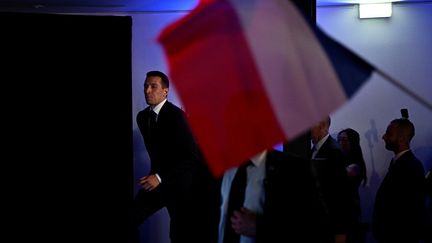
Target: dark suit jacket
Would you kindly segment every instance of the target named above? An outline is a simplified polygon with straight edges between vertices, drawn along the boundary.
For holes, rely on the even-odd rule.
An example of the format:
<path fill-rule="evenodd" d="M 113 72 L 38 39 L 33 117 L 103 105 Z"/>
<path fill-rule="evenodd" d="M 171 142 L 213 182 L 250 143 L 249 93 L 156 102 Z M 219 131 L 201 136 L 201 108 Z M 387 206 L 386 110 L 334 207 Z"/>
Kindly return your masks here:
<path fill-rule="evenodd" d="M 138 113 L 136 121 L 141 132 L 151 161 L 150 175 L 156 173 L 161 177 L 162 183 L 154 190 L 148 193 L 143 190 L 138 191 L 135 204 L 137 209 L 136 224 L 140 224 L 149 216 L 163 207 L 167 207 L 170 218 L 170 237 L 172 242 L 214 242 L 217 238 L 217 232 L 219 201 L 219 183 L 210 173 L 191 132 L 184 113 L 180 108 L 167 101 L 161 109 L 158 115 L 156 127 L 151 132 L 149 126 L 149 107 Z"/>
<path fill-rule="evenodd" d="M 386 175 L 380 185 L 376 194 L 375 202 L 372 220 L 372 228 L 374 237 L 380 242 L 419 242 L 420 232 L 423 226 L 425 213 L 425 203 L 426 199 L 425 188 L 425 178 L 423 165 L 410 150 L 401 156 L 389 169 Z"/>
<path fill-rule="evenodd" d="M 312 173 L 310 161 L 284 152 L 272 151 L 267 154 L 265 188 L 266 193 L 263 211 L 263 215 L 257 219 L 257 242 L 267 243 L 278 242 L 328 242 L 329 235 L 326 228 L 327 218 L 316 187 L 316 181 Z"/>
<path fill-rule="evenodd" d="M 338 143 L 330 136 L 329 136 L 317 153 L 314 159 L 312 162 L 318 179 L 319 187 L 326 205 L 331 221 L 331 227 L 335 234 L 340 234 L 347 233 L 352 226 L 355 220 L 355 203 L 350 191 L 349 184 L 349 180 L 346 171 L 343 153 L 340 149 Z"/>

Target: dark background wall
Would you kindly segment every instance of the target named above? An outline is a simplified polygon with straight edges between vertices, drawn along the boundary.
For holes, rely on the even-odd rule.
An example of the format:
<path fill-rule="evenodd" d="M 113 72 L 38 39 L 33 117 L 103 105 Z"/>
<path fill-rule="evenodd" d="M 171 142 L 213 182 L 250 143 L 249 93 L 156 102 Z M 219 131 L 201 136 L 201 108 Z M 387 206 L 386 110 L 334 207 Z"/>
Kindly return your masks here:
<path fill-rule="evenodd" d="M 49 242 L 127 242 L 127 206 L 133 195 L 132 177 L 133 165 L 132 161 L 131 78 L 131 17 L 0 13 L 0 50 L 1 68 L 0 77 L 3 153 L 2 163 L 5 167 L 5 188 L 3 196 L 7 226 L 15 242 L 26 240 Z"/>

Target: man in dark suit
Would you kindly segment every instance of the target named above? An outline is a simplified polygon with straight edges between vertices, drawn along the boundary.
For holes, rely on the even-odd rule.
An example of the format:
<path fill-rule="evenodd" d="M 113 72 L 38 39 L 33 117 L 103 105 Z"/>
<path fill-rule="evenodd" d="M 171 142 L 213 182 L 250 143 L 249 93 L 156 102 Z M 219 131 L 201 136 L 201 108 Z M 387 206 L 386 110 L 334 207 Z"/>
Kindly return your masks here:
<path fill-rule="evenodd" d="M 330 136 L 329 129 L 331 122 L 330 117 L 327 117 L 311 128 L 311 141 L 313 145 L 311 158 L 314 171 L 316 175 L 320 192 L 324 201 L 331 220 L 330 227 L 334 235 L 334 242 L 338 243 L 342 243 L 346 242 L 346 234 L 351 228 L 354 221 L 354 201 L 351 195 L 348 187 L 349 183 L 345 167 L 344 158 L 343 154 L 336 140 Z"/>
<path fill-rule="evenodd" d="M 170 238 L 172 243 L 197 242 L 214 242 L 217 236 L 219 184 L 216 179 L 212 176 L 205 163 L 188 124 L 184 112 L 179 108 L 167 100 L 169 85 L 169 79 L 165 74 L 159 71 L 149 71 L 144 84 L 144 93 L 148 107 L 138 113 L 136 120 L 146 146 L 151 162 L 151 166 L 149 175 L 142 177 L 139 182 L 141 187 L 135 198 L 133 214 L 133 223 L 136 228 L 151 215 L 163 207 L 167 208 L 170 218 Z"/>
<path fill-rule="evenodd" d="M 231 185 L 236 177 L 237 172 L 242 166 L 227 171 L 224 175 L 222 183 L 222 196 L 221 213 L 219 229 L 219 243 L 232 242 L 226 240 L 227 227 L 231 227 L 239 237 L 236 242 L 246 243 L 253 242 L 271 243 L 276 242 L 327 242 L 328 235 L 325 231 L 326 215 L 316 187 L 315 179 L 311 170 L 310 161 L 287 153 L 274 150 L 268 150 L 253 157 L 250 164 L 247 168 L 247 180 L 243 207 L 237 208 L 232 214 L 228 216 Z"/>
<path fill-rule="evenodd" d="M 400 118 L 390 122 L 385 133 L 382 138 L 385 142 L 385 148 L 395 154 L 391 162 L 388 171 L 380 185 L 376 194 L 372 220 L 372 232 L 374 237 L 378 242 L 383 243 L 403 242 L 404 243 L 418 243 L 422 236 L 422 232 L 424 225 L 426 195 L 425 190 L 425 174 L 423 165 L 416 157 L 410 149 L 410 142 L 415 134 L 414 125 L 406 118 Z"/>

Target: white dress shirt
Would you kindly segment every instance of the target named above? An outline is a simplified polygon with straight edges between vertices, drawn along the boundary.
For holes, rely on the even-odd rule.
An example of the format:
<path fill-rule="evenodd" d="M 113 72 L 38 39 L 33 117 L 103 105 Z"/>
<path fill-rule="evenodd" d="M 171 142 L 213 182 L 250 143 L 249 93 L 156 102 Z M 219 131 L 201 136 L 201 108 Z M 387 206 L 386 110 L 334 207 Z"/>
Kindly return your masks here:
<path fill-rule="evenodd" d="M 265 172 L 265 166 L 267 150 L 250 159 L 253 165 L 247 167 L 247 184 L 245 194 L 245 200 L 243 206 L 259 214 L 263 214 L 263 208 L 265 197 L 264 186 Z M 231 183 L 237 171 L 237 166 L 225 172 L 222 180 L 221 193 L 222 198 L 221 213 L 220 221 L 219 226 L 219 231 L 218 242 L 223 243 L 224 231 L 225 224 L 227 220 L 230 220 L 227 215 L 228 199 L 230 191 Z M 240 243 L 255 243 L 255 238 L 241 235 L 240 239 Z"/>
<path fill-rule="evenodd" d="M 331 134 L 328 134 L 325 136 L 315 144 L 312 143 L 312 149 L 315 145 L 315 150 L 311 151 L 313 152 L 312 155 L 312 159 L 314 159 L 319 150 L 325 142 L 330 135 Z"/>
<path fill-rule="evenodd" d="M 168 99 L 165 99 L 157 105 L 150 110 L 153 110 L 157 115 L 158 116 L 160 111 L 162 107 L 165 103 L 167 100 Z M 156 119 L 157 121 L 157 118 Z"/>
<path fill-rule="evenodd" d="M 162 107 L 165 103 L 167 100 L 168 99 L 164 99 L 163 101 L 151 109 L 151 110 L 155 112 L 157 116 L 156 117 L 156 122 L 160 111 Z M 160 184 L 162 181 L 161 177 L 156 173 L 155 174 L 155 175 L 159 181 Z"/>
<path fill-rule="evenodd" d="M 403 154 L 411 150 L 409 149 L 402 151 L 397 154 L 393 157 L 393 161 L 395 161 L 399 159 Z"/>

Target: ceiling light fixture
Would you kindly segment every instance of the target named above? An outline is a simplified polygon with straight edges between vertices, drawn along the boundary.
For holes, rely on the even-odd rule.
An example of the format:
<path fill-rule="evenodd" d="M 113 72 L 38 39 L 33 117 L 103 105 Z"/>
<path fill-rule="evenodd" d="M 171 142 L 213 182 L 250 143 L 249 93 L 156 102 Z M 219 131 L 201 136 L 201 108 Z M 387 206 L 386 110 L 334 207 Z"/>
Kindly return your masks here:
<path fill-rule="evenodd" d="M 392 5 L 391 1 L 386 3 L 360 3 L 359 6 L 359 18 L 382 18 L 391 17 L 392 13 Z"/>

